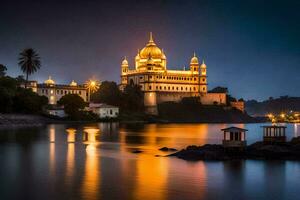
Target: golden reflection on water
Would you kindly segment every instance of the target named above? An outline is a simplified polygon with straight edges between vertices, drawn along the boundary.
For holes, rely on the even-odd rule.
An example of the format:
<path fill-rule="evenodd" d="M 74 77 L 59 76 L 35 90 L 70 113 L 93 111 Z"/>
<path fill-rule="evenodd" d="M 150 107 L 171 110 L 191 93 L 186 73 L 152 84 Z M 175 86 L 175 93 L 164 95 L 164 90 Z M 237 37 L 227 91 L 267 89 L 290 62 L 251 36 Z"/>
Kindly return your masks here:
<path fill-rule="evenodd" d="M 140 154 L 136 162 L 136 171 L 137 169 L 136 176 L 137 176 L 136 180 L 136 184 L 134 190 L 134 196 L 138 199 L 154 199 L 158 200 L 162 199 L 166 199 L 167 195 L 166 192 L 168 173 L 169 163 L 167 159 L 161 158 L 155 158 Z"/>
<path fill-rule="evenodd" d="M 74 174 L 75 155 L 75 146 L 74 141 L 75 143 L 75 138 L 76 130 L 71 128 L 70 129 L 66 129 L 67 135 L 67 142 L 68 140 L 67 149 L 67 155 L 66 172 L 66 180 L 67 184 L 71 184 L 73 180 Z"/>
<path fill-rule="evenodd" d="M 87 145 L 86 146 L 86 154 L 85 167 L 83 180 L 82 185 L 82 189 L 83 199 L 99 199 L 100 189 L 100 184 L 101 180 L 100 173 L 99 156 L 100 158 L 99 151 L 98 152 L 97 149 L 96 138 L 99 133 L 99 129 L 97 128 L 85 128 L 84 131 L 84 140 Z"/>
<path fill-rule="evenodd" d="M 49 153 L 49 165 L 50 175 L 55 175 L 55 129 L 54 125 L 51 125 L 49 129 L 49 135 L 50 145 L 49 143 L 50 147 L 48 148 L 50 148 Z"/>

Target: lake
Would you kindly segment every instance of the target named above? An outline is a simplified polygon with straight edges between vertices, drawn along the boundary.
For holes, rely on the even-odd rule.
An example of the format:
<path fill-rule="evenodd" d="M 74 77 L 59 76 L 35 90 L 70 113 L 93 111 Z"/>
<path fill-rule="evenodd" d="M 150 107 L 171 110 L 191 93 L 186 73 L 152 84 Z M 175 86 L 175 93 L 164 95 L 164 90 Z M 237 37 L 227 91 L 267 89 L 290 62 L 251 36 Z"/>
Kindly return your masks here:
<path fill-rule="evenodd" d="M 153 200 L 184 199 L 299 199 L 300 171 L 300 161 L 258 161 L 252 160 L 242 161 L 208 162 L 199 161 L 195 162 L 186 161 L 173 157 L 155 157 L 155 155 L 167 155 L 157 149 L 165 146 L 180 149 L 192 144 L 199 145 L 210 143 L 221 143 L 222 137 L 220 130 L 233 124 L 134 124 L 100 123 L 96 124 L 79 125 L 65 124 L 48 125 L 44 127 L 4 130 L 0 130 L 0 199 L 110 199 L 149 199 Z M 237 126 L 248 129 L 247 136 L 248 144 L 262 139 L 262 124 L 234 124 Z M 300 124 L 287 124 L 287 133 L 288 139 L 300 135 Z M 133 154 L 133 150 L 142 150 L 141 154 Z"/>

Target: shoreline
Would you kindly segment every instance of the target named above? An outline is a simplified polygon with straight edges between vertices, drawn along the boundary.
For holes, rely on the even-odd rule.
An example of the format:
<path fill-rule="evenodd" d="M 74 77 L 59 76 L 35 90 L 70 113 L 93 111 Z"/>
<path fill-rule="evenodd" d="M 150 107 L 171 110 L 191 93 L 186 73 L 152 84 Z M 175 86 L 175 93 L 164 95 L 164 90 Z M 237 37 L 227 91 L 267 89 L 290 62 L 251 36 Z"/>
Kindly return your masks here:
<path fill-rule="evenodd" d="M 172 154 L 167 155 L 167 157 L 177 157 L 177 158 L 189 161 L 216 161 L 239 160 L 296 160 L 300 161 L 300 136 L 292 138 L 290 141 L 283 143 L 275 143 L 271 144 L 260 141 L 254 143 L 243 148 L 237 149 L 229 148 L 225 148 L 220 144 L 207 144 L 200 146 L 192 145 L 185 148 Z"/>
<path fill-rule="evenodd" d="M 37 127 L 49 124 L 79 124 L 94 123 L 117 122 L 124 124 L 144 123 L 145 124 L 175 124 L 173 123 L 182 124 L 195 124 L 199 123 L 216 124 L 220 124 L 224 123 L 231 124 L 249 124 L 264 123 L 268 123 L 268 121 L 257 120 L 253 121 L 247 121 L 249 120 L 241 121 L 230 120 L 226 121 L 212 121 L 208 120 L 202 121 L 182 121 L 164 120 L 157 118 L 153 118 L 153 116 L 149 116 L 149 118 L 145 119 L 135 119 L 131 120 L 119 118 L 117 119 L 108 119 L 84 121 L 80 120 L 73 120 L 54 118 L 48 117 L 44 115 L 34 114 L 0 114 L 0 129 L 6 128 L 29 127 Z"/>

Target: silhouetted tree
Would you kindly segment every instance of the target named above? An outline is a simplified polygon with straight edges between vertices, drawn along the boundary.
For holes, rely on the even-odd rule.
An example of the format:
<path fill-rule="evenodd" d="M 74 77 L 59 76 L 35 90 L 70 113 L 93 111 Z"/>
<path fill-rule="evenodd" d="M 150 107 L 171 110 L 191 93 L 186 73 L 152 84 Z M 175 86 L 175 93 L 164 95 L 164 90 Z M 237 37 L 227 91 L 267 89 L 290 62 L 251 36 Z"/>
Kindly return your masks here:
<path fill-rule="evenodd" d="M 36 93 L 29 89 L 19 88 L 21 87 L 17 88 L 15 96 L 13 98 L 13 110 L 18 113 L 20 112 L 23 113 L 41 113 L 42 111 L 43 106 L 47 105 L 48 103 L 48 98 L 45 96 L 40 96 Z"/>
<path fill-rule="evenodd" d="M 143 111 L 144 109 L 144 95 L 139 85 L 127 85 L 124 90 L 124 91 L 122 95 L 122 104 L 121 108 L 124 110 L 131 111 Z"/>
<path fill-rule="evenodd" d="M 40 70 L 41 63 L 39 55 L 31 48 L 27 48 L 29 49 L 24 49 L 20 54 L 19 59 L 19 63 L 18 63 L 21 68 L 21 69 L 26 75 L 26 79 L 25 88 L 27 88 L 28 78 L 28 76 L 32 74 L 38 70 L 39 68 Z"/>
<path fill-rule="evenodd" d="M 6 75 L 7 67 L 2 64 L 0 64 L 0 77 L 2 77 Z"/>
<path fill-rule="evenodd" d="M 96 92 L 91 95 L 91 98 L 92 102 L 101 103 L 105 103 L 110 105 L 119 106 L 121 105 L 121 92 L 118 87 L 118 85 L 114 82 L 105 81 L 101 83 L 100 87 Z"/>
<path fill-rule="evenodd" d="M 70 117 L 74 119 L 78 119 L 78 118 L 80 114 L 80 109 L 83 109 L 86 105 L 86 104 L 82 98 L 79 95 L 75 94 L 66 94 L 68 95 L 64 95 L 57 103 L 59 105 L 64 106 L 64 110 L 66 114 Z"/>

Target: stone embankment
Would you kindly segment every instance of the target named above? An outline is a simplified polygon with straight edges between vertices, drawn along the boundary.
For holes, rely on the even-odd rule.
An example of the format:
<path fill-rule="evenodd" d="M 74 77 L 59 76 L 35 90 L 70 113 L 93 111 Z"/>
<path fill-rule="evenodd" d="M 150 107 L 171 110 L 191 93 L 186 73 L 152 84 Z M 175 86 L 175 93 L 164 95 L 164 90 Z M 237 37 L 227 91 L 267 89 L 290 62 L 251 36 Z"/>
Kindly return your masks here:
<path fill-rule="evenodd" d="M 257 142 L 253 144 L 246 147 L 245 149 L 241 150 L 226 149 L 221 145 L 215 145 L 217 144 L 212 145 L 208 144 L 201 146 L 189 146 L 185 149 L 179 151 L 168 156 L 175 156 L 181 159 L 188 160 L 212 160 L 217 161 L 239 159 L 247 159 L 270 160 L 300 160 L 300 137 L 295 137 L 291 141 L 281 144 L 265 144 L 262 142 Z"/>

